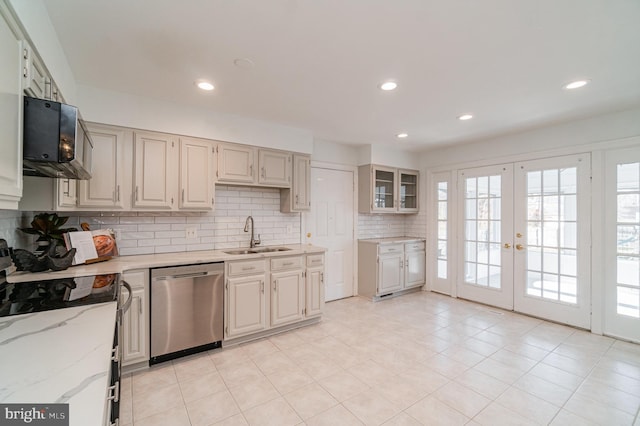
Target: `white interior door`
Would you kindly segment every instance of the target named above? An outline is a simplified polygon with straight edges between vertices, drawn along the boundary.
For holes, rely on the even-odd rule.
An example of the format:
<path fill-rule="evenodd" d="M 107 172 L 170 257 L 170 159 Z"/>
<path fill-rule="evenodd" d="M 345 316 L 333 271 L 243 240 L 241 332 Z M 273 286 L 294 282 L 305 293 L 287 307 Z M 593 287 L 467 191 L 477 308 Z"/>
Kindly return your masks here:
<path fill-rule="evenodd" d="M 305 218 L 306 230 L 305 234 L 310 233 L 308 241 L 316 245 L 327 248 L 326 259 L 325 300 L 329 301 L 352 296 L 354 295 L 353 277 L 355 261 L 354 250 L 354 172 L 316 167 L 311 167 L 311 209 Z"/>
<path fill-rule="evenodd" d="M 634 341 L 640 342 L 640 150 L 634 148 L 609 152 L 606 156 L 605 183 L 606 204 L 605 229 L 605 271 L 606 275 L 605 288 L 605 303 L 604 330 L 606 334 Z"/>
<path fill-rule="evenodd" d="M 457 288 L 459 297 L 472 300 L 510 310 L 513 309 L 513 260 L 511 235 L 513 231 L 513 166 L 509 164 L 461 170 L 458 176 L 459 208 L 460 228 L 462 232 L 458 249 L 460 259 Z"/>
<path fill-rule="evenodd" d="M 530 161 L 515 164 L 514 287 L 514 309 L 520 312 L 584 328 L 590 329 L 591 300 L 590 295 L 590 207 L 589 203 L 590 185 L 590 157 L 586 154 Z"/>

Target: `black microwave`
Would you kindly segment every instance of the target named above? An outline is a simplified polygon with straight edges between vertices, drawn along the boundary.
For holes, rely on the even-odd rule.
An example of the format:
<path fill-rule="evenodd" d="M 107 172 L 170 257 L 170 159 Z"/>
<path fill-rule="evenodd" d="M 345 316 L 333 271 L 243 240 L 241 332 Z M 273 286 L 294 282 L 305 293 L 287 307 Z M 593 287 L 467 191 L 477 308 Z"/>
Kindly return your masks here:
<path fill-rule="evenodd" d="M 60 178 L 85 179 L 91 179 L 91 170 L 93 145 L 77 107 L 58 102 L 30 97 L 24 97 L 23 136 L 23 175 Z"/>

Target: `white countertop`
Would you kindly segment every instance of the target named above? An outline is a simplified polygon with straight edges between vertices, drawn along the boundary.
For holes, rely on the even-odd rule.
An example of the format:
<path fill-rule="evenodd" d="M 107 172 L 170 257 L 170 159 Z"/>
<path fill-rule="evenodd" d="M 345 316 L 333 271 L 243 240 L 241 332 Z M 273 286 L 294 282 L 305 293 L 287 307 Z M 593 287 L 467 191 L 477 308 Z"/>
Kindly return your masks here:
<path fill-rule="evenodd" d="M 112 344 L 117 307 L 115 302 L 104 303 L 0 318 L 0 403 L 69 403 L 70 426 L 102 425 L 104 421 Z"/>
<path fill-rule="evenodd" d="M 14 283 L 91 275 L 97 275 L 115 273 L 120 273 L 130 270 L 159 267 L 202 263 L 219 262 L 266 257 L 296 255 L 325 252 L 326 248 L 305 244 L 281 245 L 276 247 L 285 247 L 291 250 L 275 252 L 235 255 L 224 253 L 235 249 L 210 250 L 143 255 L 121 256 L 103 262 L 86 265 L 73 266 L 63 271 L 47 271 L 38 273 L 22 272 L 14 272 L 7 277 L 8 282 Z"/>
<path fill-rule="evenodd" d="M 408 236 L 404 237 L 391 237 L 381 238 L 367 239 L 363 239 L 357 240 L 362 243 L 383 244 L 402 243 L 406 242 L 419 241 L 425 241 L 425 238 L 417 237 L 411 237 Z"/>

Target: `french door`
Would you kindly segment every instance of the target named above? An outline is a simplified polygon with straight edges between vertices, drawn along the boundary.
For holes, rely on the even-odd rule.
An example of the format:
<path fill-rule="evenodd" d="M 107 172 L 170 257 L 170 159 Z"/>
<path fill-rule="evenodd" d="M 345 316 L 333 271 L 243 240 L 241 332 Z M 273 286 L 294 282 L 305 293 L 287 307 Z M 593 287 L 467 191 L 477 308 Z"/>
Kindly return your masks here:
<path fill-rule="evenodd" d="M 576 155 L 511 164 L 462 170 L 458 182 L 462 186 L 459 216 L 462 220 L 460 227 L 463 231 L 460 258 L 464 259 L 459 275 L 458 296 L 479 302 L 585 328 L 590 328 L 590 228 L 589 189 L 590 162 L 588 155 Z"/>
<path fill-rule="evenodd" d="M 606 334 L 634 341 L 640 342 L 640 150 L 635 148 L 608 152 L 606 156 L 605 177 L 605 203 L 607 207 L 605 211 L 605 274 L 605 303 L 604 330 Z"/>

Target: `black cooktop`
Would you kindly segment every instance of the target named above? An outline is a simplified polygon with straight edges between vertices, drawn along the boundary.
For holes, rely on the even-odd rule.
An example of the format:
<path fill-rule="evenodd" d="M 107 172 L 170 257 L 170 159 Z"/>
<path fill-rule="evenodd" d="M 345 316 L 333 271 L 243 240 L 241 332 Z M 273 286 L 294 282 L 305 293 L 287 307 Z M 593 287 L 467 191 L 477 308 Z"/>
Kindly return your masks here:
<path fill-rule="evenodd" d="M 0 317 L 78 306 L 117 301 L 119 284 L 119 274 L 99 275 L 15 283 L 6 283 L 4 271 L 0 275 Z"/>

